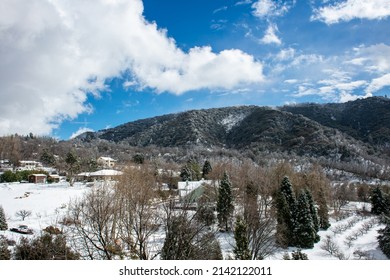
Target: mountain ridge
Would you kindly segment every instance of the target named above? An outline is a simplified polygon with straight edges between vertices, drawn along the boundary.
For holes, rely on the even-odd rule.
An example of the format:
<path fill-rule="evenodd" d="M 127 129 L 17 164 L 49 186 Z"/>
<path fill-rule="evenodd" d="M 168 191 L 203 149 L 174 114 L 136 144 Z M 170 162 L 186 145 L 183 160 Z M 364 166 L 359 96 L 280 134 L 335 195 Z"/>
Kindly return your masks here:
<path fill-rule="evenodd" d="M 160 147 L 198 147 L 211 148 L 215 147 L 242 150 L 249 149 L 254 151 L 294 153 L 299 155 L 322 156 L 336 158 L 347 158 L 351 155 L 381 153 L 381 148 L 390 146 L 390 99 L 379 97 L 370 98 L 343 103 L 314 104 L 312 103 L 272 108 L 264 106 L 239 106 L 207 109 L 193 110 L 129 122 L 116 127 L 95 132 L 86 132 L 76 138 L 88 142 L 102 140 L 142 147 L 153 145 Z"/>

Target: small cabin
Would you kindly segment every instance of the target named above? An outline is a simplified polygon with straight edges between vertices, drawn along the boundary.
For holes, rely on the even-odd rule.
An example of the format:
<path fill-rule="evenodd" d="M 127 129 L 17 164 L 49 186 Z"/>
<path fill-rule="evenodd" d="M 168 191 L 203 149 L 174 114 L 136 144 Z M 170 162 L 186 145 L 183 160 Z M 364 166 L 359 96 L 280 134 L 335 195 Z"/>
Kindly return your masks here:
<path fill-rule="evenodd" d="M 47 175 L 43 174 L 32 174 L 30 175 L 29 175 L 28 179 L 29 183 L 36 183 L 34 184 L 42 183 L 46 183 L 47 181 Z"/>

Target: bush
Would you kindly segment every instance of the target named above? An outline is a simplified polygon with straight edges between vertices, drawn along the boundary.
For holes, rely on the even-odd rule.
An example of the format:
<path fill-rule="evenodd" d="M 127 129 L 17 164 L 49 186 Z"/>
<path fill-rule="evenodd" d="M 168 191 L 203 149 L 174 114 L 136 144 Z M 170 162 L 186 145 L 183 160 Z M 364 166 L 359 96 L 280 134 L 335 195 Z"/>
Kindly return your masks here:
<path fill-rule="evenodd" d="M 65 237 L 61 235 L 53 236 L 47 233 L 46 233 L 41 236 L 34 239 L 30 240 L 24 237 L 22 237 L 18 243 L 15 248 L 14 258 L 17 260 L 74 260 L 79 259 L 79 255 L 71 250 L 67 245 Z"/>
<path fill-rule="evenodd" d="M 11 253 L 9 249 L 8 250 L 8 245 L 9 245 L 7 240 L 4 236 L 0 236 L 0 260 L 10 260 L 11 258 Z"/>

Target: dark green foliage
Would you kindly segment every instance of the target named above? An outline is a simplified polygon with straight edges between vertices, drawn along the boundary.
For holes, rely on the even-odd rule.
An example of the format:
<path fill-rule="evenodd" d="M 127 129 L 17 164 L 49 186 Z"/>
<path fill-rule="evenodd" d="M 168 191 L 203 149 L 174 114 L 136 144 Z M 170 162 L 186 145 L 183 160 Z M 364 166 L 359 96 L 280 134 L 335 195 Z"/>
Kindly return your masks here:
<path fill-rule="evenodd" d="M 316 231 L 313 223 L 313 219 L 310 211 L 310 207 L 308 199 L 306 193 L 303 191 L 299 193 L 297 200 L 296 215 L 295 213 L 296 218 L 296 222 L 294 230 L 294 234 L 295 246 L 302 248 L 313 248 L 316 241 L 317 240 L 316 235 Z"/>
<path fill-rule="evenodd" d="M 318 196 L 318 214 L 319 224 L 319 228 L 325 230 L 329 228 L 330 227 L 329 216 L 329 210 L 327 204 L 327 203 L 323 189 L 320 189 Z"/>
<path fill-rule="evenodd" d="M 386 228 L 378 230 L 379 235 L 378 235 L 377 239 L 378 237 L 379 246 L 383 253 L 389 258 L 390 258 L 390 217 L 383 217 L 384 222 L 386 226 L 384 227 Z"/>
<path fill-rule="evenodd" d="M 372 192 L 371 199 L 372 209 L 371 207 L 371 212 L 376 215 L 384 214 L 389 212 L 389 209 L 390 205 L 388 205 L 388 202 L 380 187 L 376 187 Z"/>
<path fill-rule="evenodd" d="M 277 212 L 277 228 L 276 239 L 278 244 L 283 247 L 294 246 L 301 248 L 312 248 L 316 242 L 318 242 L 320 238 L 317 233 L 320 226 L 320 222 L 311 193 L 308 191 L 302 191 L 299 193 L 297 198 L 295 198 L 293 189 L 289 180 L 286 176 L 282 182 L 281 186 L 275 197 L 275 205 Z"/>
<path fill-rule="evenodd" d="M 161 253 L 161 259 L 166 260 L 215 260 L 222 259 L 222 252 L 219 244 L 213 233 L 204 230 L 202 225 L 195 223 L 185 215 L 175 217 L 171 217 L 167 223 L 166 236 Z"/>
<path fill-rule="evenodd" d="M 207 179 L 207 175 L 212 171 L 212 168 L 210 163 L 207 159 L 204 163 L 202 170 L 202 175 L 204 179 Z"/>
<path fill-rule="evenodd" d="M 281 184 L 280 190 L 281 192 L 284 196 L 291 212 L 294 212 L 296 204 L 296 202 L 293 190 L 292 185 L 288 177 L 284 177 Z"/>
<path fill-rule="evenodd" d="M 217 205 L 217 216 L 219 224 L 219 227 L 223 230 L 228 231 L 229 229 L 229 223 L 231 219 L 234 208 L 233 201 L 232 186 L 228 175 L 225 171 L 224 174 L 219 186 L 218 192 Z"/>
<path fill-rule="evenodd" d="M 0 180 L 2 182 L 15 182 L 28 181 L 28 177 L 32 174 L 34 174 L 39 173 L 49 175 L 46 171 L 40 170 L 26 170 L 13 172 L 8 170 L 1 175 Z"/>
<path fill-rule="evenodd" d="M 291 254 L 291 258 L 290 256 L 287 252 L 283 257 L 284 260 L 308 260 L 308 258 L 307 254 L 303 253 L 301 250 L 296 250 L 298 251 L 293 251 Z"/>
<path fill-rule="evenodd" d="M 295 198 L 291 184 L 288 177 L 284 177 L 282 181 L 280 189 L 277 191 L 275 199 L 275 204 L 277 211 L 277 229 L 276 238 L 279 245 L 283 247 L 288 246 L 292 246 L 295 244 L 294 235 L 295 222 L 296 204 Z"/>
<path fill-rule="evenodd" d="M 201 179 L 201 175 L 200 168 L 199 164 L 195 161 L 196 160 L 190 159 L 182 169 L 180 175 L 182 181 L 196 181 Z"/>
<path fill-rule="evenodd" d="M 132 159 L 134 163 L 139 164 L 143 164 L 145 160 L 145 158 L 143 154 L 138 154 L 140 153 L 136 154 L 135 154 Z"/>
<path fill-rule="evenodd" d="M 54 236 L 49 234 L 43 234 L 43 235 L 34 239 L 30 240 L 24 237 L 22 237 L 17 245 L 16 244 L 14 255 L 14 259 L 19 260 L 74 260 L 79 259 L 79 255 L 71 250 L 67 245 L 65 237 L 61 235 Z"/>
<path fill-rule="evenodd" d="M 45 148 L 40 158 L 40 161 L 45 165 L 52 166 L 54 165 L 56 161 L 54 155 L 46 149 Z"/>
<path fill-rule="evenodd" d="M 315 207 L 313 199 L 310 191 L 309 190 L 305 190 L 305 195 L 306 195 L 309 206 L 309 212 L 312 218 L 313 223 L 313 227 L 315 236 L 315 240 L 314 241 L 315 243 L 319 241 L 320 240 L 320 236 L 316 233 L 319 231 L 320 222 L 319 224 L 319 219 L 316 207 Z"/>
<path fill-rule="evenodd" d="M 79 159 L 75 153 L 76 152 L 69 151 L 71 152 L 68 152 L 65 159 L 65 163 L 67 164 L 68 171 L 70 172 L 70 176 L 71 176 L 76 172 L 78 171 L 80 166 L 79 165 Z"/>
<path fill-rule="evenodd" d="M 2 175 L 1 173 L 1 179 L 0 181 L 3 182 L 15 182 L 19 181 L 19 179 L 16 174 L 16 173 L 13 172 L 9 170 L 5 171 Z"/>
<path fill-rule="evenodd" d="M 235 225 L 234 235 L 235 241 L 235 245 L 233 251 L 236 260 L 250 260 L 251 256 L 249 248 L 249 243 L 247 233 L 247 226 L 245 222 L 241 217 L 237 217 L 237 219 Z"/>
<path fill-rule="evenodd" d="M 3 231 L 8 229 L 8 225 L 6 219 L 5 213 L 3 208 L 0 204 L 0 230 L 2 230 Z"/>

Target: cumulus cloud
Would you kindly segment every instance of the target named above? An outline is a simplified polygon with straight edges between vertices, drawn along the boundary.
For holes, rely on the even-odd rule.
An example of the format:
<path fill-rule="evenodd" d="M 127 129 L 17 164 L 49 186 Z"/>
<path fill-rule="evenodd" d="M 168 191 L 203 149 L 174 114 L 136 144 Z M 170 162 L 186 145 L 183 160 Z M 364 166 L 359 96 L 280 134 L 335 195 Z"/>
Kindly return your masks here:
<path fill-rule="evenodd" d="M 274 44 L 279 45 L 282 43 L 280 38 L 276 35 L 276 33 L 278 30 L 276 25 L 270 24 L 266 31 L 264 36 L 260 41 L 261 43 L 266 44 Z"/>
<path fill-rule="evenodd" d="M 181 94 L 187 91 L 208 88 L 232 89 L 245 84 L 258 83 L 264 81 L 262 64 L 249 55 L 237 49 L 226 50 L 216 53 L 209 47 L 195 47 L 186 52 L 177 47 L 174 39 L 167 36 L 167 32 L 158 28 L 157 24 L 146 21 L 143 15 L 143 4 L 141 0 L 29 0 L 2 0 L 0 14 L 0 89 L 2 100 L 0 107 L 0 134 L 19 133 L 50 134 L 63 120 L 76 118 L 80 114 L 94 111 L 87 98 L 92 95 L 98 97 L 102 91 L 107 90 L 105 82 L 108 79 L 130 73 L 126 87 L 134 86 L 138 89 L 149 87 L 159 93 L 167 91 L 176 94 Z"/>
<path fill-rule="evenodd" d="M 355 19 L 366 19 L 370 20 L 379 19 L 383 19 L 390 16 L 390 5 L 388 0 L 345 0 L 347 1 L 342 1 L 333 5 L 329 5 L 315 10 L 311 20 L 317 20 L 322 21 L 329 25 L 338 23 L 344 21 L 349 21 Z"/>

